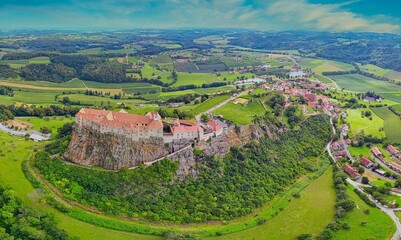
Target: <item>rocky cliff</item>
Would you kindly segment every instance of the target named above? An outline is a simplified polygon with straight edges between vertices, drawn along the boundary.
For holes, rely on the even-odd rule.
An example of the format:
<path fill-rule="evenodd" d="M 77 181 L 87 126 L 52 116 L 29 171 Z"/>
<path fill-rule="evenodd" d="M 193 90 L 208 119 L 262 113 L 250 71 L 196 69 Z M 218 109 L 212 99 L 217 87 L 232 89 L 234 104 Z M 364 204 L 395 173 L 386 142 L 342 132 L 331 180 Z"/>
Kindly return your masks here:
<path fill-rule="evenodd" d="M 248 125 L 239 127 L 231 126 L 220 135 L 206 141 L 202 141 L 191 145 L 191 142 L 178 141 L 171 144 L 165 144 L 162 138 L 152 138 L 139 141 L 133 141 L 123 136 L 114 134 L 102 134 L 87 127 L 74 127 L 71 140 L 68 148 L 64 156 L 65 159 L 74 163 L 86 166 L 100 166 L 107 169 L 116 170 L 133 167 L 137 166 L 142 163 L 148 163 L 166 156 L 170 159 L 179 163 L 179 168 L 177 171 L 177 177 L 183 177 L 187 175 L 195 176 L 197 172 L 195 168 L 197 161 L 205 157 L 214 156 L 221 156 L 227 153 L 232 146 L 240 147 L 251 141 L 256 140 L 256 141 L 265 136 L 274 137 L 278 130 L 274 126 L 258 125 Z M 200 154 L 194 154 L 194 149 L 200 150 Z"/>
<path fill-rule="evenodd" d="M 88 127 L 77 127 L 75 126 L 73 130 L 72 137 L 67 150 L 64 155 L 65 159 L 74 163 L 86 166 L 100 166 L 107 169 L 116 170 L 138 166 L 139 164 L 153 161 L 170 153 L 165 146 L 164 142 L 162 138 L 155 138 L 145 139 L 138 141 L 134 141 L 122 135 L 107 133 L 103 134 Z"/>

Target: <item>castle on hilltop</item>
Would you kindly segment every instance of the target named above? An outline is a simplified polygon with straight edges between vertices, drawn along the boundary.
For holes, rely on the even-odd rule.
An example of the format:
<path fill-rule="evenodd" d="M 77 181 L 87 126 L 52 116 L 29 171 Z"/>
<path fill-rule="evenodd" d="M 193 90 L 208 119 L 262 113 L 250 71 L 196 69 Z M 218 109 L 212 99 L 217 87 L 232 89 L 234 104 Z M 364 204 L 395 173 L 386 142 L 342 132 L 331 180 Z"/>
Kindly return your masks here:
<path fill-rule="evenodd" d="M 156 112 L 150 112 L 145 115 L 128 114 L 124 111 L 116 112 L 83 108 L 76 114 L 76 122 L 78 127 L 86 126 L 98 131 L 101 133 L 110 133 L 123 135 L 135 141 L 142 139 L 147 139 L 151 137 L 163 137 L 163 124 L 160 115 Z"/>
<path fill-rule="evenodd" d="M 122 110 L 119 112 L 114 112 L 105 110 L 101 110 L 82 108 L 76 115 L 76 124 L 78 128 L 88 127 L 102 134 L 108 133 L 113 134 L 122 135 L 134 141 L 138 141 L 142 139 L 148 139 L 152 137 L 157 138 L 162 138 L 165 143 L 169 143 L 180 140 L 199 141 L 207 139 L 221 134 L 223 130 L 224 124 L 213 119 L 206 123 L 198 123 L 185 120 L 176 119 L 171 123 L 163 123 L 161 116 L 156 112 L 149 112 L 145 115 L 130 114 Z"/>

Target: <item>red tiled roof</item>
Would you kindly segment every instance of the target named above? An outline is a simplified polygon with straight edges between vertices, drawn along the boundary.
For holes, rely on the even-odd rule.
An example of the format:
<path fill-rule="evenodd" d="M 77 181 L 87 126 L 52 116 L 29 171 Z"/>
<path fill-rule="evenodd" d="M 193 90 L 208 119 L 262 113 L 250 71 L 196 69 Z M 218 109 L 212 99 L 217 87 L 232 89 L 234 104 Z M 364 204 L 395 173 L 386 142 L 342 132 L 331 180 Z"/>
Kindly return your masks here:
<path fill-rule="evenodd" d="M 348 173 L 351 177 L 356 178 L 359 176 L 360 176 L 360 175 L 357 170 L 357 169 L 354 168 L 347 164 L 344 164 L 342 167 L 342 169 Z"/>
<path fill-rule="evenodd" d="M 377 156 L 382 155 L 382 154 L 378 148 L 376 147 L 372 147 L 372 149 L 371 149 L 375 156 Z"/>
<path fill-rule="evenodd" d="M 218 124 L 218 123 L 213 120 L 209 120 L 208 124 L 207 122 L 208 126 L 210 126 L 212 128 L 213 132 L 216 132 L 222 129 L 222 126 Z"/>
<path fill-rule="evenodd" d="M 360 160 L 360 164 L 361 164 L 366 167 L 370 164 L 372 163 L 369 159 L 365 157 L 361 157 Z"/>
<path fill-rule="evenodd" d="M 344 149 L 343 151 L 338 151 L 333 154 L 336 156 L 343 156 L 347 155 L 347 153 Z"/>
<path fill-rule="evenodd" d="M 390 152 L 391 153 L 395 155 L 396 155 L 400 153 L 394 146 L 390 145 L 388 145 L 387 148 Z"/>
<path fill-rule="evenodd" d="M 392 162 L 390 162 L 389 165 L 395 169 L 399 171 L 401 171 L 401 166 L 399 164 Z"/>
<path fill-rule="evenodd" d="M 103 110 L 90 109 L 86 108 L 82 108 L 76 115 L 77 118 L 84 118 L 103 125 L 108 126 L 112 128 L 117 128 L 135 131 L 139 131 L 147 129 L 162 129 L 163 126 L 160 115 L 156 112 L 150 113 L 145 114 L 147 115 L 142 115 L 130 114 L 122 112 L 115 112 Z"/>
<path fill-rule="evenodd" d="M 200 126 L 193 122 L 185 120 L 181 120 L 177 119 L 178 120 L 175 120 L 171 128 L 172 133 L 180 133 L 191 132 L 200 131 L 202 130 Z"/>

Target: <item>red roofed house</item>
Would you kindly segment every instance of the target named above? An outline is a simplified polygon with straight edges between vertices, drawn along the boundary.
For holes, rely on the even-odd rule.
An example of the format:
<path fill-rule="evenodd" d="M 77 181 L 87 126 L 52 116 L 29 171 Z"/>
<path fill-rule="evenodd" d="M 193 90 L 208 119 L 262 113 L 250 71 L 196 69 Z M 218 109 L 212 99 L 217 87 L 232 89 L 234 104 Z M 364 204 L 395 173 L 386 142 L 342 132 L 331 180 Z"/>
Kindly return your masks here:
<path fill-rule="evenodd" d="M 269 88 L 266 84 L 262 84 L 261 87 L 261 88 L 265 90 L 269 89 Z"/>
<path fill-rule="evenodd" d="M 222 133 L 223 129 L 223 127 L 215 121 L 212 118 L 207 124 L 212 130 L 212 131 L 215 135 L 216 136 L 220 135 Z"/>
<path fill-rule="evenodd" d="M 390 162 L 389 165 L 391 168 L 399 172 L 401 172 L 401 166 L 398 164 L 394 162 Z"/>
<path fill-rule="evenodd" d="M 352 177 L 352 178 L 359 179 L 361 176 L 358 171 L 358 170 L 354 168 L 347 164 L 344 164 L 342 167 L 342 169 Z"/>
<path fill-rule="evenodd" d="M 388 145 L 387 148 L 388 151 L 393 155 L 398 158 L 400 158 L 400 153 L 394 146 L 390 145 Z"/>
<path fill-rule="evenodd" d="M 173 123 L 171 127 L 171 131 L 173 135 L 173 139 L 182 139 L 195 140 L 199 140 L 203 139 L 203 135 L 204 133 L 203 128 L 200 127 L 200 126 L 193 122 L 185 120 L 181 120 L 177 119 Z"/>
<path fill-rule="evenodd" d="M 311 93 L 307 93 L 309 94 L 305 94 L 304 97 L 308 102 L 311 102 L 316 101 L 316 95 Z"/>
<path fill-rule="evenodd" d="M 159 137 L 163 137 L 163 124 L 160 115 L 156 112 L 150 112 L 144 115 L 129 114 L 125 112 L 113 112 L 111 111 L 82 108 L 76 115 L 76 123 L 81 127 L 86 126 L 101 132 L 102 133 L 107 133 L 122 134 L 136 141 L 142 138 Z"/>
<path fill-rule="evenodd" d="M 331 145 L 331 149 L 336 151 L 339 150 L 343 150 L 345 147 L 343 143 L 344 142 L 336 141 L 338 142 L 333 142 Z"/>
<path fill-rule="evenodd" d="M 365 157 L 361 157 L 360 160 L 360 164 L 367 168 L 369 168 L 373 166 L 373 164 L 370 160 L 370 159 Z"/>
<path fill-rule="evenodd" d="M 372 147 L 372 149 L 371 149 L 373 153 L 376 157 L 382 157 L 382 153 L 380 151 L 377 147 Z"/>
<path fill-rule="evenodd" d="M 345 157 L 347 154 L 348 153 L 344 150 L 340 151 L 334 152 L 334 157 L 335 155 L 336 159 L 339 159 Z"/>

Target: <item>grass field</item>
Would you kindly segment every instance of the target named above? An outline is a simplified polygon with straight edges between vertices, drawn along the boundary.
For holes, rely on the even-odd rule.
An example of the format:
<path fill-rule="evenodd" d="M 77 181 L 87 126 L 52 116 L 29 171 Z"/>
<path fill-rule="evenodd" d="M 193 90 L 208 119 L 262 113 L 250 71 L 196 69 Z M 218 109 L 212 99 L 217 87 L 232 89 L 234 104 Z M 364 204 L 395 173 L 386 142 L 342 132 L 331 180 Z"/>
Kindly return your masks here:
<path fill-rule="evenodd" d="M 368 206 L 367 204 L 354 193 L 353 188 L 350 184 L 347 190 L 347 192 L 350 197 L 350 199 L 356 203 L 357 207 L 347 214 L 341 221 L 350 224 L 350 230 L 339 230 L 334 233 L 334 237 L 331 239 L 340 240 L 346 240 L 353 239 L 357 240 L 374 239 L 389 239 L 394 233 L 396 229 L 394 224 L 390 218 L 385 214 L 378 209 L 373 207 Z M 370 213 L 368 215 L 364 213 L 364 209 L 369 209 Z M 362 226 L 360 222 L 365 222 L 368 224 L 366 226 Z"/>
<path fill-rule="evenodd" d="M 385 77 L 398 81 L 401 81 L 401 72 L 396 71 L 392 71 L 392 69 L 387 75 L 386 73 Z"/>
<path fill-rule="evenodd" d="M 265 115 L 265 111 L 262 105 L 256 100 L 252 101 L 254 102 L 250 102 L 245 106 L 238 104 L 237 105 L 231 102 L 228 103 L 220 108 L 219 108 L 212 112 L 217 115 L 221 115 L 226 119 L 236 124 L 237 125 L 244 125 L 253 123 L 253 117 L 256 116 L 261 116 Z"/>
<path fill-rule="evenodd" d="M 332 177 L 332 172 L 331 168 L 320 177 L 303 190 L 300 193 L 301 197 L 292 199 L 288 206 L 275 217 L 263 224 L 237 233 L 229 234 L 224 236 L 212 238 L 213 239 L 229 240 L 244 239 L 254 240 L 263 239 L 297 239 L 298 236 L 305 233 L 309 233 L 316 237 L 331 220 L 334 213 L 335 196 Z"/>
<path fill-rule="evenodd" d="M 221 95 L 223 96 L 218 96 L 207 100 L 200 104 L 190 111 L 193 115 L 196 115 L 201 113 L 224 101 L 228 99 L 231 96 L 227 95 Z"/>
<path fill-rule="evenodd" d="M 380 138 L 385 137 L 385 132 L 383 131 L 379 131 L 383 126 L 384 125 L 384 121 L 382 119 L 372 112 L 372 120 L 369 120 L 369 118 L 361 116 L 361 112 L 364 111 L 371 111 L 368 109 L 348 109 L 347 112 L 348 117 L 347 115 L 346 121 L 351 124 L 350 125 L 350 136 L 351 138 L 362 131 L 364 131 L 365 135 L 367 135 L 372 134 L 372 135 Z"/>
<path fill-rule="evenodd" d="M 351 91 L 362 92 L 372 91 L 377 93 L 384 92 L 394 93 L 401 92 L 401 86 L 389 83 L 389 82 L 377 80 L 372 78 L 357 74 L 349 74 L 345 75 L 330 76 L 339 86 Z"/>
<path fill-rule="evenodd" d="M 25 118 L 18 118 L 18 117 L 15 119 L 31 124 L 32 126 L 28 129 L 41 130 L 39 129 L 46 126 L 52 130 L 52 136 L 54 137 L 57 133 L 57 129 L 63 126 L 65 123 L 74 121 L 73 117 L 68 118 L 64 117 L 53 117 L 37 118 L 33 117 Z"/>
<path fill-rule="evenodd" d="M 392 71 L 388 69 L 384 69 L 379 67 L 375 65 L 369 64 L 365 64 L 367 65 L 359 65 L 360 69 L 364 70 L 364 71 L 368 72 L 377 76 L 381 76 L 381 77 L 385 76 L 391 72 Z"/>
<path fill-rule="evenodd" d="M 140 103 L 145 103 L 145 101 L 144 100 L 134 99 L 113 99 L 109 97 L 91 96 L 86 95 L 82 94 L 66 94 L 58 96 L 58 100 L 62 100 L 64 96 L 65 97 L 68 97 L 71 101 L 78 102 L 78 100 L 81 104 L 86 105 L 104 106 L 108 106 L 110 105 L 115 107 L 120 104 L 123 103 L 127 105 L 135 104 Z"/>
<path fill-rule="evenodd" d="M 387 108 L 388 107 L 381 107 L 379 108 L 372 108 L 372 111 L 384 120 L 384 129 L 387 137 L 390 142 L 400 143 L 401 145 L 401 132 L 399 129 L 401 125 L 401 119 Z"/>

